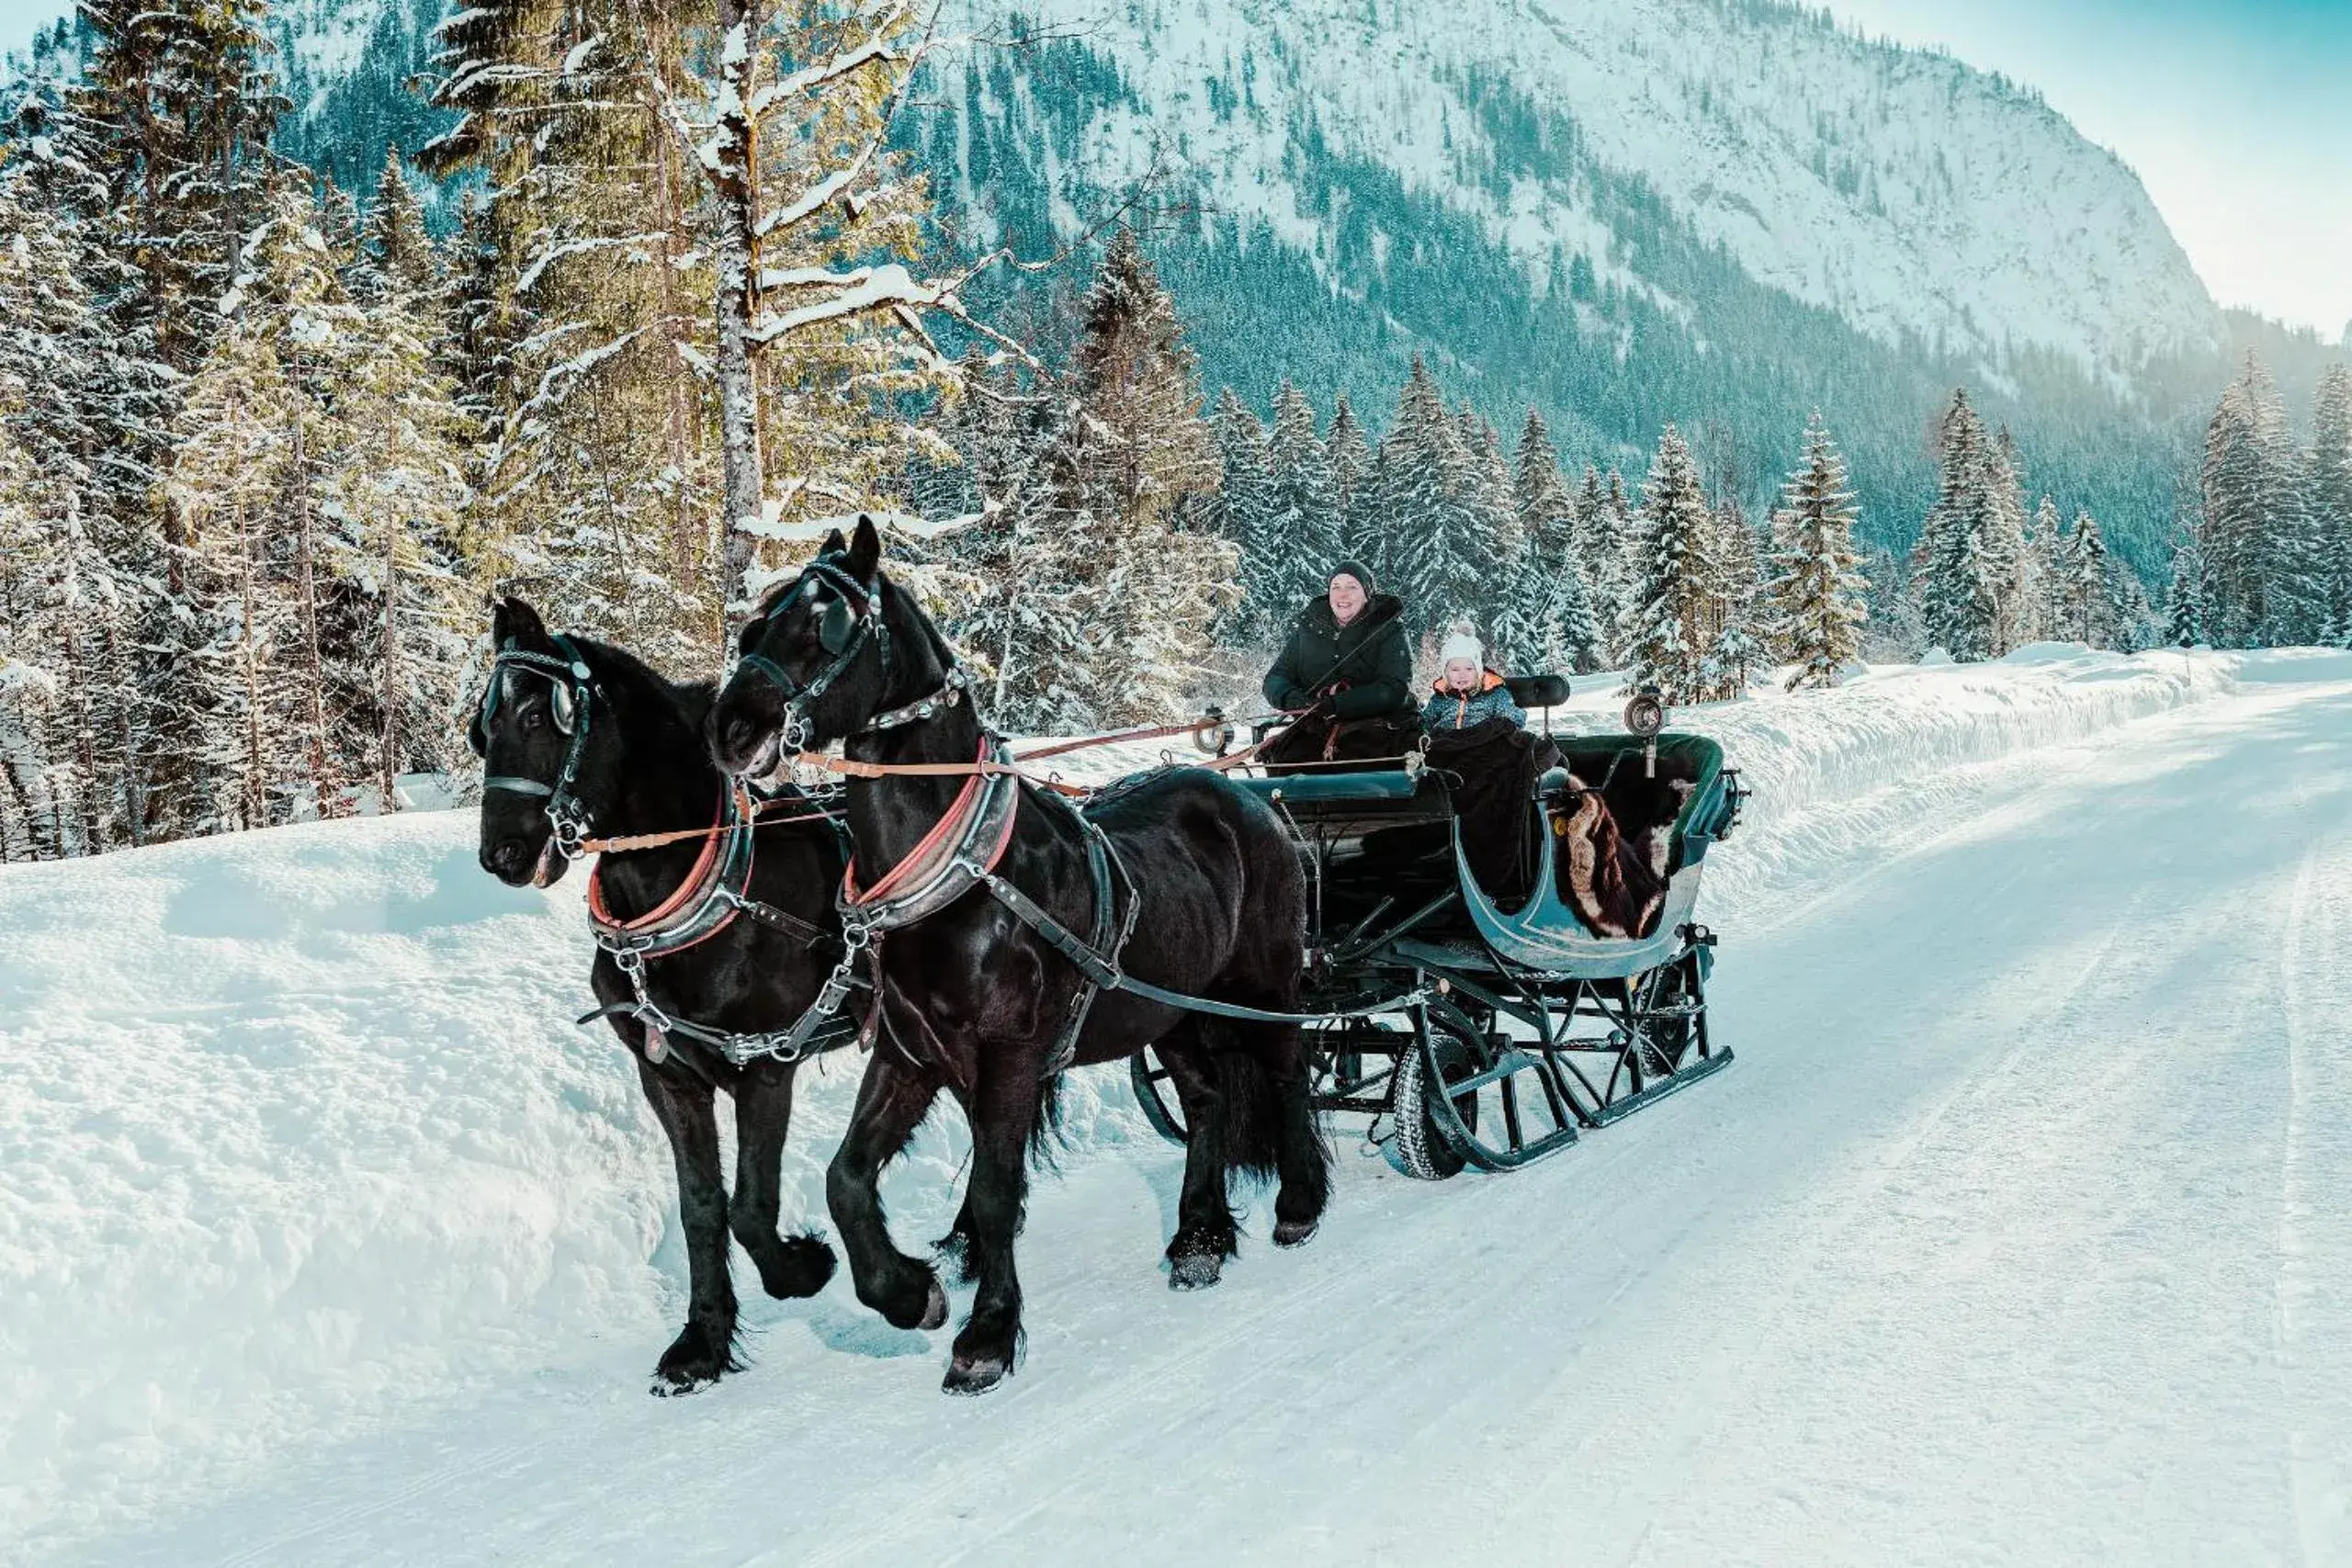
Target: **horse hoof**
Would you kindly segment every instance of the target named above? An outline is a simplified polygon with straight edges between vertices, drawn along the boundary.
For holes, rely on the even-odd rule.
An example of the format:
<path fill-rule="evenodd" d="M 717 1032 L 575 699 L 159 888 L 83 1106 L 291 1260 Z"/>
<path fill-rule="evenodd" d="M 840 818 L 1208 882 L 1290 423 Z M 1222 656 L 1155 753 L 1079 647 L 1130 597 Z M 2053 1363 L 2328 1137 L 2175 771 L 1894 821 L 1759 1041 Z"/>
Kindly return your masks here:
<path fill-rule="evenodd" d="M 763 1290 L 772 1297 L 779 1300 L 805 1298 L 818 1294 L 835 1273 L 838 1262 L 831 1247 L 814 1236 L 799 1236 L 782 1240 L 771 1266 L 763 1264 L 760 1269 Z"/>
<path fill-rule="evenodd" d="M 1007 1362 L 995 1357 L 969 1358 L 959 1356 L 954 1359 L 943 1382 L 943 1393 L 960 1395 L 975 1395 L 988 1392 L 1003 1380 L 1009 1369 Z"/>
<path fill-rule="evenodd" d="M 684 1397 L 701 1392 L 718 1382 L 718 1375 L 692 1375 L 658 1371 L 647 1393 L 657 1398 Z"/>
<path fill-rule="evenodd" d="M 691 1322 L 659 1359 L 650 1393 L 663 1397 L 692 1393 L 718 1381 L 726 1373 L 740 1370 L 730 1349 L 731 1333 L 713 1333 Z"/>
<path fill-rule="evenodd" d="M 1173 1291 L 1190 1291 L 1205 1289 L 1216 1285 L 1221 1278 L 1223 1258 L 1216 1254 L 1199 1253 L 1170 1258 L 1170 1284 Z"/>
<path fill-rule="evenodd" d="M 1282 1247 L 1295 1247 L 1303 1245 L 1315 1235 L 1318 1227 L 1317 1221 L 1280 1221 L 1274 1228 L 1272 1238 L 1275 1246 Z"/>
<path fill-rule="evenodd" d="M 945 1292 L 937 1279 L 933 1278 L 930 1282 L 928 1302 L 918 1327 L 924 1331 L 937 1330 L 944 1325 L 948 1317 L 949 1304 Z"/>

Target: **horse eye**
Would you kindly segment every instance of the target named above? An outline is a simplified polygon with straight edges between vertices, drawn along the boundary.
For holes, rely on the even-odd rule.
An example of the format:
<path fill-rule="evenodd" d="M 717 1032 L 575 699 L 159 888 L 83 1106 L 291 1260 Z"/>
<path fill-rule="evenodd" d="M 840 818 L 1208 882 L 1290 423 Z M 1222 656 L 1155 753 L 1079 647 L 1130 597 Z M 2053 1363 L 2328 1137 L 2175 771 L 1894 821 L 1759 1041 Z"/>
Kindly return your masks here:
<path fill-rule="evenodd" d="M 543 728 L 547 722 L 547 715 L 542 709 L 536 707 L 526 710 L 523 718 L 524 727 L 526 730 L 535 731 Z"/>

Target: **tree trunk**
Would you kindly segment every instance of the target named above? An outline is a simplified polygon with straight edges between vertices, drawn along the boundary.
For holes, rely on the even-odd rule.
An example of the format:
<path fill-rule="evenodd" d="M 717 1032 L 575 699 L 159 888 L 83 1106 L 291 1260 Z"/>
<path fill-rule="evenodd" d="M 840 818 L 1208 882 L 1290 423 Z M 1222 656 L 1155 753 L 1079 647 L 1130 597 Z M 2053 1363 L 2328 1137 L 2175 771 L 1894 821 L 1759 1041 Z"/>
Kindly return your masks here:
<path fill-rule="evenodd" d="M 397 621 L 397 592 L 400 580 L 398 551 L 401 524 L 397 514 L 387 515 L 381 588 L 383 604 L 379 660 L 381 667 L 379 682 L 383 709 L 380 762 L 380 811 L 388 815 L 397 809 L 396 786 L 401 747 L 400 721 L 403 685 Z"/>
<path fill-rule="evenodd" d="M 318 626 L 314 543 L 305 457 L 305 422 L 298 415 L 293 423 L 293 464 L 298 517 L 297 575 L 308 677 L 305 718 L 311 780 L 321 819 L 341 815 L 335 775 L 327 739 L 322 656 Z"/>
<path fill-rule="evenodd" d="M 753 562 L 756 542 L 747 528 L 760 517 L 763 485 L 759 411 L 752 334 L 759 301 L 757 244 L 757 152 L 750 108 L 758 21 L 754 0 L 718 0 L 721 84 L 718 165 L 711 178 L 718 211 L 716 304 L 725 508 L 724 592 L 730 604 L 745 596 L 745 573 Z"/>

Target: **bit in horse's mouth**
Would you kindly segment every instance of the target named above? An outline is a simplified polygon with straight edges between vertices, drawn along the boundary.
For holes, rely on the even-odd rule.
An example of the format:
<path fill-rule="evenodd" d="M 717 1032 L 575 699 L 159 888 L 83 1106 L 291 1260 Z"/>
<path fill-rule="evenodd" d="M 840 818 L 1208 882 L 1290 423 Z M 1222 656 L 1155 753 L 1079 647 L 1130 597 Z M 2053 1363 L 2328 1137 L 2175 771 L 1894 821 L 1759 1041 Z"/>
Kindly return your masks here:
<path fill-rule="evenodd" d="M 781 740 L 781 731 L 771 731 L 763 740 L 759 748 L 741 770 L 738 776 L 747 782 L 763 784 L 774 782 L 774 776 L 783 771 L 786 765 Z"/>

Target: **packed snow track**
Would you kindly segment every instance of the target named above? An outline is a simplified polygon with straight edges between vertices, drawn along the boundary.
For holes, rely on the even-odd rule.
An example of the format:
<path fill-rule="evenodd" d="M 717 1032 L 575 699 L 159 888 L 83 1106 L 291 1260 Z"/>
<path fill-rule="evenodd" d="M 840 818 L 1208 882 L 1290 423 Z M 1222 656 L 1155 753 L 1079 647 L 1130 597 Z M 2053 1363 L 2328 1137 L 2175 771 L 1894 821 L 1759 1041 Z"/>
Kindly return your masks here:
<path fill-rule="evenodd" d="M 1871 680 L 1813 704 L 1769 699 L 1701 716 L 1764 792 L 1701 910 L 1724 936 L 1710 998 L 1733 1068 L 1527 1171 L 1429 1185 L 1403 1179 L 1343 1128 L 1333 1211 L 1310 1247 L 1277 1255 L 1257 1201 L 1243 1256 L 1215 1292 L 1171 1293 L 1159 1269 L 1181 1158 L 1145 1132 L 1117 1073 L 1081 1074 L 1063 1175 L 1039 1181 L 1022 1247 L 1030 1338 L 1021 1374 L 976 1403 L 938 1393 L 948 1334 L 897 1333 L 860 1309 L 842 1279 L 811 1302 L 768 1303 L 742 1268 L 751 1369 L 688 1400 L 646 1397 L 683 1286 L 665 1156 L 614 1045 L 563 1030 L 583 973 L 575 888 L 518 896 L 469 878 L 469 818 L 330 825 L 0 875 L 0 1552 L 96 1563 L 2324 1563 L 2352 1554 L 2352 656 L 2060 660 Z M 901 1238 L 939 1235 L 952 1211 L 960 1132 L 934 1123 L 888 1189 Z M 839 1068 L 804 1089 L 786 1200 L 813 1206 L 851 1081 Z M 331 919 L 354 880 L 398 919 Z M 1850 776 L 1875 743 L 1884 788 Z"/>

